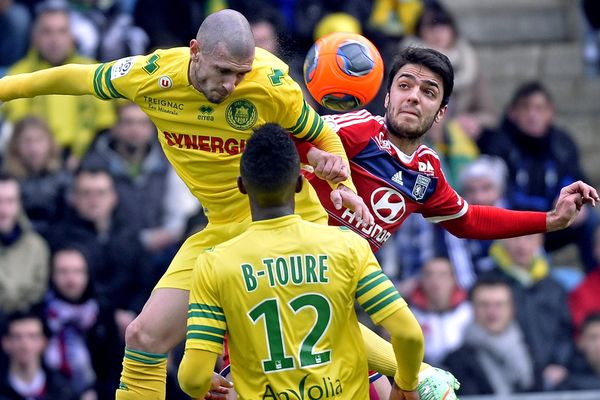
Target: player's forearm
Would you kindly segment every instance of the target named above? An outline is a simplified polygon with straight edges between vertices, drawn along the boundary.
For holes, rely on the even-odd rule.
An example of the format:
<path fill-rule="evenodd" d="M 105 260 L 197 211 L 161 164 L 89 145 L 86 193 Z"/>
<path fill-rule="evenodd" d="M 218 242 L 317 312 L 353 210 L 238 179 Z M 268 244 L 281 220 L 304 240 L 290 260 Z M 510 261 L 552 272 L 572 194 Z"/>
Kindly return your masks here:
<path fill-rule="evenodd" d="M 194 349 L 186 349 L 183 358 L 179 367 L 178 376 L 179 384 L 184 392 L 193 398 L 200 398 L 206 394 L 210 389 L 213 371 L 217 355 L 213 353 L 206 351 Z"/>
<path fill-rule="evenodd" d="M 402 389 L 407 391 L 416 390 L 418 383 L 418 375 L 421 368 L 424 352 L 424 338 L 420 327 L 416 319 L 408 307 L 403 307 L 382 321 L 381 324 L 390 334 L 395 356 L 398 366 L 394 379 L 397 385 Z"/>
<path fill-rule="evenodd" d="M 69 64 L 62 66 L 42 70 L 30 73 L 7 76 L 0 80 L 0 101 L 8 101 L 19 98 L 28 98 L 40 95 L 60 94 L 69 95 L 80 95 L 91 94 L 88 84 L 97 65 L 89 65 Z"/>
<path fill-rule="evenodd" d="M 314 140 L 311 142 L 318 148 L 327 152 L 341 157 L 348 171 L 350 171 L 349 162 L 340 138 L 332 129 L 324 129 L 322 133 Z M 347 179 L 341 183 L 349 188 L 356 193 L 358 193 L 350 175 L 349 174 Z"/>
<path fill-rule="evenodd" d="M 459 218 L 442 222 L 442 226 L 455 236 L 462 238 L 485 240 L 500 239 L 546 232 L 547 226 L 547 213 L 541 212 L 508 210 L 497 207 L 470 205 L 469 209 L 465 215 Z"/>

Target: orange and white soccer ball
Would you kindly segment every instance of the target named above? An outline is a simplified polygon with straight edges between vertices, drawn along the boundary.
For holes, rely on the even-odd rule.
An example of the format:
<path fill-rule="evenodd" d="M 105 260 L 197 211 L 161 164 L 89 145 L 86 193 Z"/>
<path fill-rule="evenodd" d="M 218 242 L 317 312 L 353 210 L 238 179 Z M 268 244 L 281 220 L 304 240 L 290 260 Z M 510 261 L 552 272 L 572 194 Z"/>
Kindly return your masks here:
<path fill-rule="evenodd" d="M 384 64 L 380 54 L 377 49 L 370 41 L 360 34 L 350 33 L 334 32 L 317 40 L 308 52 L 304 62 L 304 79 L 309 92 L 320 104 L 329 109 L 337 111 L 347 111 L 363 107 L 369 103 L 376 95 L 382 82 L 384 70 Z"/>

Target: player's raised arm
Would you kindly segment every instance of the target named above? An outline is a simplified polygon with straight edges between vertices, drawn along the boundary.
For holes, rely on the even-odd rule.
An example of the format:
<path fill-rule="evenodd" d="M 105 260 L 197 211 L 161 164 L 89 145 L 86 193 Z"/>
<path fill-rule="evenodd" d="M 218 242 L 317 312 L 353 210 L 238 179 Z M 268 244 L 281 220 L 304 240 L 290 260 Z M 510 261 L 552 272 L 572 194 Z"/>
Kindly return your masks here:
<path fill-rule="evenodd" d="M 587 203 L 594 206 L 599 199 L 597 191 L 592 187 L 580 181 L 578 181 L 564 187 L 561 191 L 553 210 L 546 212 L 506 210 L 498 207 L 488 206 L 470 205 L 468 211 L 461 218 L 451 219 L 441 222 L 442 226 L 457 237 L 485 240 L 492 239 L 499 239 L 554 231 L 567 228 L 573 221 L 580 211 L 582 206 Z"/>
<path fill-rule="evenodd" d="M 54 94 L 67 95 L 80 95 L 95 94 L 88 85 L 98 65 L 68 64 L 61 66 L 42 70 L 30 73 L 6 76 L 0 80 L 0 101 L 4 102 L 19 98 L 28 98 L 43 95 L 50 95 Z"/>

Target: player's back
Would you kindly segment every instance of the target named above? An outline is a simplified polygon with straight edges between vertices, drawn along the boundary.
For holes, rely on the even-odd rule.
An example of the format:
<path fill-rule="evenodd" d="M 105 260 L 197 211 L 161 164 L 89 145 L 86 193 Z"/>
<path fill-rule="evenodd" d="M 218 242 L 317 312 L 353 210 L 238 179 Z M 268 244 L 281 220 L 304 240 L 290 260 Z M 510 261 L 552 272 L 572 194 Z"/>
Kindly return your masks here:
<path fill-rule="evenodd" d="M 233 378 L 239 395 L 245 399 L 313 398 L 368 399 L 367 362 L 354 309 L 354 300 L 359 285 L 359 297 L 364 295 L 373 300 L 372 308 L 365 307 L 369 313 L 376 313 L 394 300 L 383 293 L 388 287 L 377 282 L 377 276 L 383 276 L 366 242 L 345 228 L 328 227 L 303 221 L 297 215 L 253 223 L 247 232 L 201 256 L 208 259 L 200 268 L 214 269 L 211 279 L 219 296 L 216 300 L 223 308 L 229 334 L 229 346 Z"/>

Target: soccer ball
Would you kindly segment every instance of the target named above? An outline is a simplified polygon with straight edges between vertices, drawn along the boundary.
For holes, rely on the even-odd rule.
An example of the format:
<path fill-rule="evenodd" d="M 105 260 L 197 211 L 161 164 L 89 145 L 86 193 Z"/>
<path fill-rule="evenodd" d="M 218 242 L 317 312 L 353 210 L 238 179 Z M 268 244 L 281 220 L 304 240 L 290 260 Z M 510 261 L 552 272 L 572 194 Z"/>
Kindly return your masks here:
<path fill-rule="evenodd" d="M 376 96 L 382 82 L 384 65 L 381 56 L 375 46 L 367 38 L 355 33 L 334 32 L 317 40 L 308 52 L 304 62 L 304 80 L 309 91 L 316 101 L 328 109 L 338 111 L 348 111 L 365 106 Z"/>

